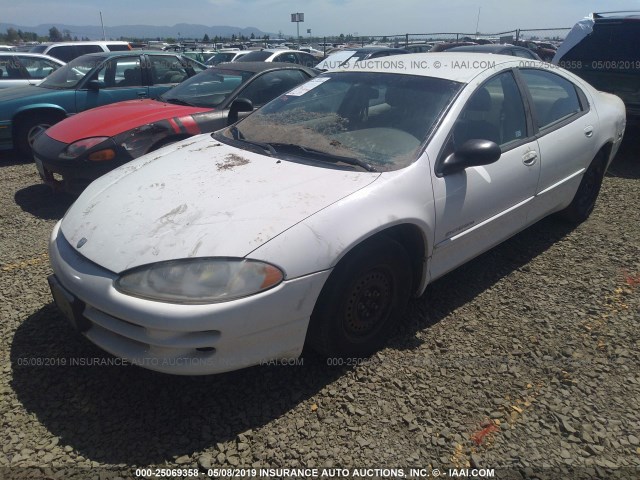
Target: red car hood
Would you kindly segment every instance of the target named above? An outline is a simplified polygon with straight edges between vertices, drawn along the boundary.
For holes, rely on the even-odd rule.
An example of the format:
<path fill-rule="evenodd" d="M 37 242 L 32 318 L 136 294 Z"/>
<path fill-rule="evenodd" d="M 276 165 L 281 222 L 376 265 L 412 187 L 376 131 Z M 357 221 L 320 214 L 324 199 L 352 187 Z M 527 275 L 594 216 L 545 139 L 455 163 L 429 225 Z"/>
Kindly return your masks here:
<path fill-rule="evenodd" d="M 126 101 L 95 108 L 86 111 L 72 116 L 54 125 L 47 130 L 47 135 L 60 142 L 71 143 L 79 139 L 98 136 L 110 137 L 139 126 L 155 122 L 160 120 L 191 115 L 202 112 L 210 111 L 210 108 L 193 107 L 171 104 L 147 99 Z"/>

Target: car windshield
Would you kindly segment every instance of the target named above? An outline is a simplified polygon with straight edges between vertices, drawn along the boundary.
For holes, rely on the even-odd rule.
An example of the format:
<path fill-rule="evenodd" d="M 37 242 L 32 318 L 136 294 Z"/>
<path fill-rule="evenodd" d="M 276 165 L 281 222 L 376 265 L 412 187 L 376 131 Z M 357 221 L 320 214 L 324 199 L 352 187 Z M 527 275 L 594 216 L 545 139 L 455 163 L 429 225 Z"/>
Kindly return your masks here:
<path fill-rule="evenodd" d="M 246 71 L 212 68 L 204 71 L 184 81 L 161 96 L 161 99 L 166 102 L 201 107 L 209 107 L 213 108 L 225 102 L 234 90 L 248 81 L 255 73 Z"/>
<path fill-rule="evenodd" d="M 57 70 L 47 77 L 40 85 L 42 87 L 56 89 L 74 89 L 84 77 L 95 68 L 101 64 L 104 58 L 99 56 L 82 56 L 73 60 Z"/>
<path fill-rule="evenodd" d="M 431 77 L 392 73 L 350 72 L 334 72 L 322 75 L 311 80 L 269 103 L 236 125 L 222 132 L 223 138 L 235 139 L 240 147 L 243 142 L 261 147 L 273 154 L 294 152 L 295 156 L 320 162 L 329 161 L 336 164 L 344 163 L 355 169 L 354 162 L 379 171 L 396 170 L 407 166 L 417 158 L 421 147 L 443 112 L 463 85 L 453 81 Z"/>

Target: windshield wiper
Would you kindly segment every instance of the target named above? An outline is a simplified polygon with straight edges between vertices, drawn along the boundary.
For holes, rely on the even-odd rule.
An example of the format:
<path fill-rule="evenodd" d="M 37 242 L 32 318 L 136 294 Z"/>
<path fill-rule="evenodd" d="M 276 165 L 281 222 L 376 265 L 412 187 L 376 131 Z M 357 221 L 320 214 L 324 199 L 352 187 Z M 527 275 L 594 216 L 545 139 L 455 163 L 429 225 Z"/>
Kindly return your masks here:
<path fill-rule="evenodd" d="M 272 145 L 268 143 L 264 143 L 260 142 L 247 140 L 242 133 L 236 126 L 232 126 L 230 130 L 234 139 L 235 140 L 255 146 L 259 147 L 267 152 L 271 155 L 275 155 L 276 152 Z"/>
<path fill-rule="evenodd" d="M 188 106 L 195 106 L 195 105 L 184 100 L 183 100 L 176 98 L 162 98 L 165 102 L 173 104 Z"/>
<path fill-rule="evenodd" d="M 354 166 L 360 167 L 369 172 L 375 172 L 377 171 L 373 166 L 366 162 L 357 158 L 338 155 L 333 154 L 296 144 L 276 143 L 270 143 L 269 145 L 276 148 L 277 151 L 284 149 L 294 150 L 298 152 L 302 152 L 319 160 L 334 163 L 343 163 Z"/>

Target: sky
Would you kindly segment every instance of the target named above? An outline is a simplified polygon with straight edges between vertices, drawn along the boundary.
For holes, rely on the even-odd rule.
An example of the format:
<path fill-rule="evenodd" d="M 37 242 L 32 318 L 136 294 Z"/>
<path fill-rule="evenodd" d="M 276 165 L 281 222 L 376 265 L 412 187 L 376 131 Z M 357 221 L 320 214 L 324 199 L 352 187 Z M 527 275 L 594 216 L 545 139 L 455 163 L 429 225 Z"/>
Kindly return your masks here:
<path fill-rule="evenodd" d="M 569 27 L 591 12 L 630 10 L 640 11 L 640 0 L 483 0 L 322 0 L 170 0 L 0 0 L 0 22 L 28 26 L 33 26 L 55 22 L 70 25 L 100 25 L 100 11 L 106 26 L 145 24 L 171 26 L 178 23 L 202 24 L 207 26 L 222 25 L 244 28 L 253 27 L 269 33 L 282 33 L 287 36 L 296 34 L 296 24 L 291 22 L 291 13 L 301 12 L 305 13 L 305 22 L 300 24 L 300 33 L 306 35 L 309 28 L 314 36 L 347 34 L 358 35 L 391 35 L 407 33 L 474 32 L 491 33 L 519 29 Z"/>

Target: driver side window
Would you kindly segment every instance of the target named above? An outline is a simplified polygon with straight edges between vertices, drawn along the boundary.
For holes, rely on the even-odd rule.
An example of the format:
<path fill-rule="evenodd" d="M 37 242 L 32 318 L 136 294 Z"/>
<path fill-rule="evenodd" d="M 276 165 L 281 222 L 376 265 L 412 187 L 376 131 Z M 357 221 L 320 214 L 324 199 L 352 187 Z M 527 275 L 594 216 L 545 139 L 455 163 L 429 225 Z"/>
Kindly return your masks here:
<path fill-rule="evenodd" d="M 492 78 L 486 82 L 472 95 L 455 123 L 452 133 L 454 147 L 457 148 L 470 139 L 479 139 L 493 141 L 503 148 L 511 143 L 527 137 L 526 115 L 521 95 L 516 82 L 511 72 L 504 72 Z"/>

